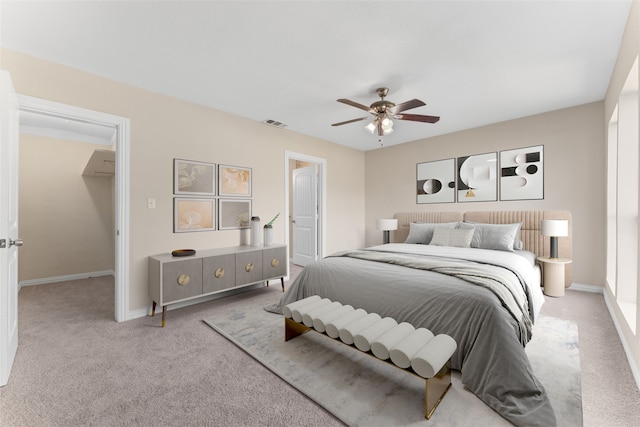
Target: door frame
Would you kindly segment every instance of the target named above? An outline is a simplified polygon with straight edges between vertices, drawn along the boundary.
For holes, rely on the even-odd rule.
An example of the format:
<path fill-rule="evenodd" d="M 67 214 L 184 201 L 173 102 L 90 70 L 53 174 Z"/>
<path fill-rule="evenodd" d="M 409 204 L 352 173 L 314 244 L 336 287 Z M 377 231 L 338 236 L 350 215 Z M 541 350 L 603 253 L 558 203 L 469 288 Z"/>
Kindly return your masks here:
<path fill-rule="evenodd" d="M 316 164 L 318 167 L 318 203 L 319 207 L 318 212 L 318 227 L 317 254 L 321 259 L 325 256 L 326 238 L 326 159 L 321 158 L 286 150 L 285 153 L 285 187 L 284 191 L 285 195 L 285 201 L 284 212 L 288 222 L 285 228 L 285 242 L 290 243 L 289 229 L 290 221 L 290 213 L 289 208 L 290 202 L 289 198 L 291 185 L 290 178 L 291 174 L 290 165 L 290 160 L 298 160 Z"/>
<path fill-rule="evenodd" d="M 119 322 L 130 320 L 129 309 L 129 284 L 130 234 L 129 230 L 130 218 L 129 206 L 130 190 L 130 164 L 129 160 L 130 146 L 130 122 L 128 118 L 118 116 L 24 95 L 17 94 L 19 111 L 27 111 L 33 113 L 110 126 L 115 128 L 116 165 L 115 172 L 115 320 Z"/>

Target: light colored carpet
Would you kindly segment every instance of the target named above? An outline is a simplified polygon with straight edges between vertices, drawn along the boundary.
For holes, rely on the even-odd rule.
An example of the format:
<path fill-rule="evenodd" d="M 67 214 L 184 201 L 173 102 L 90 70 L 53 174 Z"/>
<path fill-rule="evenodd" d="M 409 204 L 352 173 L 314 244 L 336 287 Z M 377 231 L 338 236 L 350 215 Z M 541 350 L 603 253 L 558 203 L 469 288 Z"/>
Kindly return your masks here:
<path fill-rule="evenodd" d="M 230 301 L 210 316 L 205 318 L 205 322 L 239 346 L 281 377 L 349 425 L 356 426 L 410 426 L 425 425 L 424 412 L 425 385 L 423 380 L 321 334 L 311 332 L 284 343 L 283 316 L 266 312 L 262 308 L 275 302 L 270 294 L 256 293 L 236 301 Z M 577 327 L 574 322 L 543 316 L 534 328 L 535 339 L 526 347 L 537 377 L 547 389 L 560 427 L 582 426 L 580 387 L 580 368 Z M 429 422 L 431 427 L 452 426 L 507 426 L 512 425 L 487 406 L 461 384 L 459 372 L 453 372 L 453 385 Z"/>
<path fill-rule="evenodd" d="M 168 311 L 166 328 L 161 328 L 160 316 L 146 317 L 121 323 L 114 322 L 114 287 L 112 277 L 24 287 L 19 292 L 19 346 L 8 386 L 0 387 L 0 427 L 64 427 L 91 426 L 104 427 L 161 425 L 166 426 L 256 426 L 342 426 L 341 422 L 283 381 L 223 337 L 213 332 L 201 319 L 225 304 L 224 299 Z M 281 294 L 279 285 L 252 291 L 272 294 L 274 300 Z"/>
<path fill-rule="evenodd" d="M 0 426 L 139 426 L 159 423 L 169 426 L 339 426 L 344 424 L 292 387 L 224 337 L 216 333 L 202 321 L 244 294 L 169 311 L 166 328 L 160 328 L 160 318 L 147 317 L 122 323 L 114 322 L 114 288 L 112 276 L 25 287 L 19 292 L 19 348 L 8 385 L 0 388 Z M 584 427 L 634 427 L 640 425 L 640 394 L 602 295 L 569 289 L 563 298 L 548 298 L 541 311 L 544 315 L 574 321 L 578 324 L 579 335 Z M 272 294 L 275 301 L 281 294 L 278 285 L 251 292 Z M 294 279 L 300 269 L 292 265 L 291 274 Z"/>

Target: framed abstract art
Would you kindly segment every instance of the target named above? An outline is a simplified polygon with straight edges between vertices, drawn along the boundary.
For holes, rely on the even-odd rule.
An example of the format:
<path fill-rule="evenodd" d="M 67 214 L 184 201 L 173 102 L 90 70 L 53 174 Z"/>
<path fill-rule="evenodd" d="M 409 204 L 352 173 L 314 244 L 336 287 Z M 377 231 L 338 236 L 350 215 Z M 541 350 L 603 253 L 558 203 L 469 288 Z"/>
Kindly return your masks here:
<path fill-rule="evenodd" d="M 251 200 L 243 199 L 219 199 L 219 224 L 218 228 L 221 230 L 240 229 L 249 228 L 251 224 Z"/>
<path fill-rule="evenodd" d="M 174 233 L 188 232 L 209 231 L 215 230 L 215 199 L 181 198 L 176 197 L 174 200 Z"/>
<path fill-rule="evenodd" d="M 215 178 L 215 164 L 181 159 L 174 159 L 174 194 L 179 195 L 206 196 L 214 196 L 216 187 Z"/>
<path fill-rule="evenodd" d="M 490 153 L 460 157 L 457 158 L 457 202 L 463 202 L 488 201 L 497 201 L 497 152 Z"/>
<path fill-rule="evenodd" d="M 249 197 L 252 195 L 252 169 L 250 168 L 225 165 L 219 165 L 218 170 L 219 194 L 220 196 Z"/>
<path fill-rule="evenodd" d="M 544 199 L 544 146 L 540 145 L 536 146 L 502 151 L 500 153 L 500 200 L 523 200 Z"/>
<path fill-rule="evenodd" d="M 416 203 L 420 204 L 427 203 L 442 203 L 455 202 L 455 158 L 416 164 L 416 179 L 417 183 L 416 194 Z"/>

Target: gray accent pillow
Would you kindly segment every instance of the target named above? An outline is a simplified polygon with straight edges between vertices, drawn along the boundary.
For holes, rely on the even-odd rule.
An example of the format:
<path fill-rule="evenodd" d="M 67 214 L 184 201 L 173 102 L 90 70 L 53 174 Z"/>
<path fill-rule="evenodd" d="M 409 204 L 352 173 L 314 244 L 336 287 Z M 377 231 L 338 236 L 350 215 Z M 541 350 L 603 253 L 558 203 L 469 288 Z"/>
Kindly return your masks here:
<path fill-rule="evenodd" d="M 439 227 L 452 229 L 457 227 L 458 222 L 442 223 L 416 223 L 412 222 L 410 225 L 409 233 L 404 243 L 419 244 L 429 244 L 432 240 L 434 229 Z"/>
<path fill-rule="evenodd" d="M 471 244 L 471 248 L 477 248 L 507 251 L 513 251 L 516 246 L 521 246 L 521 242 L 519 243 L 518 233 L 523 223 L 505 224 L 487 224 L 467 222 L 460 222 L 458 228 L 474 228 L 475 232 Z"/>
<path fill-rule="evenodd" d="M 457 228 L 453 229 L 440 227 L 441 228 L 435 228 L 433 232 L 433 237 L 429 245 L 456 247 L 469 248 L 475 231 L 473 228 Z"/>

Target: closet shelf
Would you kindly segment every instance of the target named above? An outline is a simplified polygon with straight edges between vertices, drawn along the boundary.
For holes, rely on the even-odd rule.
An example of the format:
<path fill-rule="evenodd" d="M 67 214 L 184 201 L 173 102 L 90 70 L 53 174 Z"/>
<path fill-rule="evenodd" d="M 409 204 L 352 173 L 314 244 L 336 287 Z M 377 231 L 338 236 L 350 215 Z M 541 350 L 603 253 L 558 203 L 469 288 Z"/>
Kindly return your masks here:
<path fill-rule="evenodd" d="M 89 160 L 82 174 L 83 176 L 104 177 L 113 177 L 115 174 L 115 151 L 105 150 L 95 150 Z"/>

